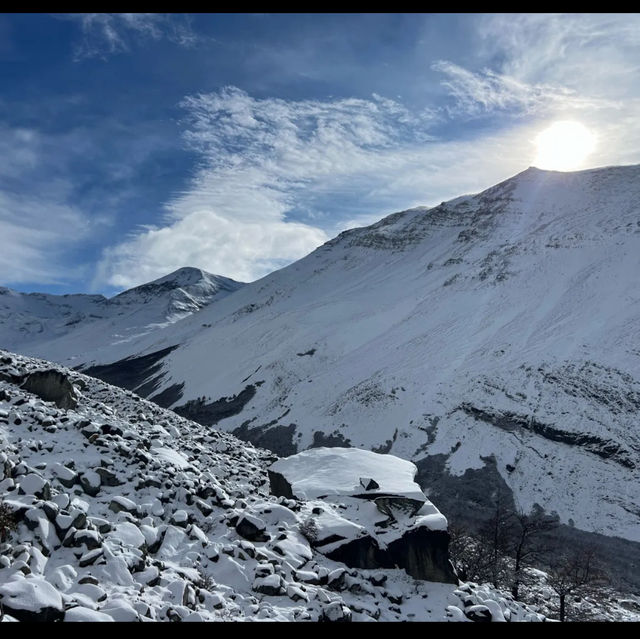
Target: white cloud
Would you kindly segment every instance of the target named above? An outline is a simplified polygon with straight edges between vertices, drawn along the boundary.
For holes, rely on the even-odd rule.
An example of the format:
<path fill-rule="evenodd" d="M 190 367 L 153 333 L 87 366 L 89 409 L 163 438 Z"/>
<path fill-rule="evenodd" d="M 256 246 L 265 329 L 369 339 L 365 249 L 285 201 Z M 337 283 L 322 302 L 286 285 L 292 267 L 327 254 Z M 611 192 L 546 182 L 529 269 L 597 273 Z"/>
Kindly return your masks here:
<path fill-rule="evenodd" d="M 640 14 L 614 14 L 589 13 L 585 14 L 499 14 L 483 16 L 478 24 L 479 53 L 488 59 L 500 61 L 498 71 L 528 84 L 547 83 L 568 88 L 589 96 L 610 99 L 619 99 L 632 93 L 637 95 L 640 46 Z"/>
<path fill-rule="evenodd" d="M 188 17 L 169 14 L 135 13 L 86 13 L 62 15 L 58 17 L 73 19 L 80 24 L 82 31 L 82 39 L 75 49 L 75 60 L 94 57 L 105 58 L 114 54 L 129 51 L 133 43 L 142 40 L 159 40 L 164 38 L 181 46 L 193 46 L 199 39 L 192 29 Z"/>
<path fill-rule="evenodd" d="M 200 166 L 187 191 L 169 203 L 164 227 L 144 228 L 124 242 L 105 251 L 94 284 L 128 287 L 151 279 L 188 264 L 245 281 L 259 278 L 277 267 L 304 255 L 346 227 L 373 222 L 394 210 L 424 204 L 432 204 L 464 192 L 476 191 L 527 167 L 534 152 L 531 142 L 534 132 L 525 128 L 465 142 L 439 142 L 428 135 L 435 116 L 431 111 L 413 114 L 400 103 L 375 96 L 370 100 L 287 101 L 278 99 L 256 99 L 235 88 L 184 100 L 188 115 L 185 137 L 191 148 L 200 154 Z"/>
<path fill-rule="evenodd" d="M 500 110 L 510 110 L 521 115 L 600 109 L 624 109 L 626 100 L 640 98 L 640 14 L 488 14 L 479 17 L 476 24 L 474 50 L 481 69 L 467 69 L 446 60 L 437 61 L 431 67 L 447 76 L 443 83 L 455 99 L 454 113 L 472 115 Z"/>
<path fill-rule="evenodd" d="M 575 90 L 566 87 L 547 84 L 528 84 L 511 76 L 506 75 L 487 69 L 475 73 L 447 61 L 437 61 L 431 68 L 446 75 L 447 79 L 442 83 L 456 100 L 455 107 L 449 111 L 454 115 L 462 113 L 472 115 L 500 110 L 512 110 L 521 115 L 548 113 L 560 110 L 570 110 L 607 107 L 618 108 L 620 104 L 605 98 L 592 98 L 580 94 Z"/>
<path fill-rule="evenodd" d="M 237 222 L 206 210 L 201 210 L 191 213 L 169 227 L 149 229 L 134 239 L 107 250 L 98 270 L 98 281 L 107 280 L 112 286 L 126 288 L 152 279 L 188 264 L 195 264 L 214 272 L 229 275 L 240 281 L 250 281 L 300 257 L 328 239 L 321 230 L 303 224 L 253 220 Z"/>
<path fill-rule="evenodd" d="M 428 141 L 427 127 L 434 117 L 432 113 L 413 114 L 398 103 L 375 95 L 371 100 L 288 101 L 277 99 L 256 99 L 234 87 L 218 92 L 186 98 L 183 103 L 188 115 L 185 136 L 188 146 L 200 155 L 200 167 L 187 190 L 167 205 L 167 225 L 162 228 L 146 228 L 123 243 L 106 251 L 99 266 L 96 285 L 106 282 L 114 286 L 130 286 L 163 274 L 172 269 L 189 264 L 242 280 L 253 280 L 266 274 L 276 267 L 301 257 L 331 237 L 325 232 L 334 222 L 316 223 L 323 215 L 316 202 L 343 196 L 365 189 L 386 164 L 395 162 L 394 155 L 403 139 L 411 134 L 415 143 Z"/>

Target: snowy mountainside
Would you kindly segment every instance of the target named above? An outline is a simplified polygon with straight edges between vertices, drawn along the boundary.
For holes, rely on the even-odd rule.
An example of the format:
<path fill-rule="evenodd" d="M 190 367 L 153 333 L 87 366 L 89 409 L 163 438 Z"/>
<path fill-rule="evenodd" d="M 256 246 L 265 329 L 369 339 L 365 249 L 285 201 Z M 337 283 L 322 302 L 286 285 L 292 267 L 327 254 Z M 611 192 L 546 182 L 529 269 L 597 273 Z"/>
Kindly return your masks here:
<path fill-rule="evenodd" d="M 340 620 L 543 621 L 544 616 L 487 586 L 414 580 L 401 569 L 350 569 L 318 552 L 300 531 L 310 512 L 320 512 L 331 526 L 353 527 L 339 507 L 316 500 L 276 497 L 269 493 L 267 471 L 276 456 L 221 432 L 203 428 L 130 393 L 62 367 L 0 351 L 0 505 L 11 512 L 18 526 L 3 528 L 0 543 L 0 603 L 5 620 L 49 621 L 250 620 Z M 41 398 L 61 388 L 70 407 L 62 408 Z M 413 501 L 417 489 L 410 476 L 400 481 L 391 473 L 394 489 L 408 487 Z M 423 517 L 442 525 L 443 517 L 426 501 L 431 513 Z M 38 378 L 41 386 L 29 386 L 32 377 Z"/>
<path fill-rule="evenodd" d="M 100 295 L 52 295 L 36 293 L 26 294 L 0 287 L 0 345 L 29 353 L 46 353 L 54 359 L 65 359 L 68 353 L 76 353 L 76 357 L 105 348 L 116 353 L 119 344 L 123 345 L 197 312 L 214 301 L 221 299 L 241 287 L 242 283 L 194 268 L 186 267 L 151 282 L 128 290 L 108 299 Z"/>
<path fill-rule="evenodd" d="M 640 165 L 565 173 L 530 169 L 479 194 L 460 197 L 430 209 L 423 207 L 396 213 L 368 227 L 346 231 L 301 260 L 239 290 L 232 295 L 172 325 L 95 355 L 67 343 L 68 351 L 53 353 L 45 342 L 37 353 L 68 364 L 100 364 L 83 370 L 117 383 L 132 373 L 140 356 L 153 358 L 154 367 L 142 366 L 133 387 L 191 419 L 232 432 L 286 456 L 312 446 L 348 445 L 395 454 L 423 466 L 437 459 L 448 477 L 462 480 L 468 471 L 493 467 L 521 509 L 537 503 L 548 512 L 557 512 L 562 522 L 587 531 L 640 542 L 639 433 L 636 419 L 640 377 Z M 460 500 L 458 488 L 438 498 Z"/>

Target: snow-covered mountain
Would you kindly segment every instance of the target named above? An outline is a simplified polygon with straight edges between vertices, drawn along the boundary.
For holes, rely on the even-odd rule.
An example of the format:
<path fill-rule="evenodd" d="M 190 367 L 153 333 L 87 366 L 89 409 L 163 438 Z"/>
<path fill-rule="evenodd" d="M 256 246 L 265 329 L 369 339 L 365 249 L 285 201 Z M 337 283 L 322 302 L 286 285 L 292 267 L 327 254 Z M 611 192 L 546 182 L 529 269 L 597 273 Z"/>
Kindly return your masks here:
<path fill-rule="evenodd" d="M 447 522 L 414 482 L 415 465 L 395 457 L 351 449 L 322 449 L 304 457 L 276 460 L 275 456 L 213 429 L 208 430 L 121 389 L 58 366 L 0 351 L 0 621 L 179 621 L 242 620 L 409 621 L 544 621 L 544 616 L 488 586 L 459 584 L 447 563 Z M 437 558 L 448 572 L 442 579 L 411 578 L 414 569 L 432 572 Z M 271 469 L 293 493 L 279 496 L 267 474 Z M 364 544 L 370 552 L 348 558 L 348 548 Z M 432 557 L 427 552 L 430 538 L 441 546 Z M 419 508 L 416 518 L 402 508 L 407 502 Z M 362 486 L 357 480 L 360 472 L 375 477 Z M 399 557 L 411 560 L 404 570 L 394 565 Z M 420 549 L 402 535 L 419 535 Z M 308 467 L 302 484 L 296 469 Z M 383 561 L 396 547 L 393 562 Z M 334 558 L 339 549 L 347 549 L 343 557 Z"/>
<path fill-rule="evenodd" d="M 516 505 L 527 511 L 536 503 L 574 528 L 640 542 L 640 429 L 640 278 L 640 165 L 564 173 L 530 169 L 477 195 L 464 196 L 430 209 L 422 207 L 396 213 L 369 227 L 346 231 L 308 256 L 167 327 L 103 350 L 44 341 L 5 346 L 72 365 L 93 364 L 85 371 L 145 394 L 191 419 L 226 430 L 285 455 L 314 446 L 350 445 L 394 454 L 417 462 L 420 480 L 442 504 L 473 512 L 498 487 L 511 492 Z"/>
<path fill-rule="evenodd" d="M 53 295 L 37 293 L 26 294 L 0 287 L 0 346 L 8 346 L 26 352 L 46 352 L 58 360 L 67 359 L 69 352 L 82 359 L 104 348 L 108 354 L 120 345 L 126 345 L 145 335 L 172 324 L 196 312 L 240 288 L 242 283 L 194 268 L 185 267 L 159 279 L 123 292 L 109 299 L 101 295 Z"/>

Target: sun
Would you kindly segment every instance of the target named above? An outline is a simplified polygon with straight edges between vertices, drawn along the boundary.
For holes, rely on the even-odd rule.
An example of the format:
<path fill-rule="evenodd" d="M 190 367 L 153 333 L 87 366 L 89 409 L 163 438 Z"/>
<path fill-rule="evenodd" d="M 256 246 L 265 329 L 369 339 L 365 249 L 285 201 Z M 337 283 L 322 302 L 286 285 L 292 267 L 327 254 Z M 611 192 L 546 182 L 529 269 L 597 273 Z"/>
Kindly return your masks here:
<path fill-rule="evenodd" d="M 593 133 L 581 123 L 574 121 L 557 121 L 540 133 L 535 139 L 537 155 L 533 165 L 539 168 L 549 170 L 568 171 L 581 168 L 589 155 L 594 151 L 596 144 L 596 139 Z"/>

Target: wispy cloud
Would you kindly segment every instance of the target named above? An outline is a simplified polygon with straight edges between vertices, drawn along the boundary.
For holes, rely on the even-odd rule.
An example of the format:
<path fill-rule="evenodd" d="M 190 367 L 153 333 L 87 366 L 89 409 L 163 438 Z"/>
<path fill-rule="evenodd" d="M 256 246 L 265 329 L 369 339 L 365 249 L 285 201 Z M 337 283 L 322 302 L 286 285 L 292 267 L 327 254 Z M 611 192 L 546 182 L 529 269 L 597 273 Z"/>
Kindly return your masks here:
<path fill-rule="evenodd" d="M 535 114 L 548 113 L 562 109 L 569 110 L 621 106 L 617 102 L 604 98 L 585 96 L 570 88 L 548 84 L 529 84 L 514 77 L 498 73 L 490 69 L 484 69 L 480 72 L 472 72 L 451 62 L 442 60 L 434 63 L 431 68 L 444 74 L 446 78 L 442 83 L 449 91 L 455 100 L 455 105 L 447 109 L 451 115 L 467 114 L 472 115 L 497 111 L 511 111 L 521 116 Z"/>
<path fill-rule="evenodd" d="M 617 99 L 637 91 L 640 66 L 640 14 L 608 14 L 598 13 L 576 14 L 535 14 L 494 14 L 482 16 L 477 25 L 479 55 L 483 55 L 493 68 L 504 74 L 529 84 L 546 83 L 579 91 L 583 95 L 612 99 Z"/>
<path fill-rule="evenodd" d="M 142 41 L 165 39 L 181 46 L 193 46 L 199 38 L 191 27 L 190 17 L 171 14 L 134 13 L 87 13 L 85 14 L 70 14 L 62 17 L 76 20 L 80 25 L 82 31 L 81 42 L 75 46 L 74 55 L 76 60 L 96 57 L 105 59 L 111 55 L 129 51 L 134 44 Z"/>
<path fill-rule="evenodd" d="M 89 276 L 91 253 L 107 229 L 112 228 L 117 212 L 121 211 L 134 190 L 136 194 L 141 190 L 136 176 L 119 170 L 123 166 L 122 157 L 142 167 L 157 147 L 148 135 L 140 140 L 109 122 L 101 121 L 102 131 L 82 126 L 59 132 L 44 132 L 32 127 L 13 127 L 0 122 L 0 268 L 1 284 L 10 286 L 31 283 L 71 285 L 84 288 L 80 282 Z M 109 137 L 115 138 L 121 157 L 111 152 L 107 144 Z M 87 158 L 91 158 L 91 169 L 86 170 Z"/>
<path fill-rule="evenodd" d="M 489 14 L 480 17 L 476 24 L 474 46 L 480 68 L 466 68 L 447 60 L 438 60 L 431 67 L 444 75 L 443 84 L 455 100 L 448 110 L 451 115 L 477 115 L 500 111 L 518 115 L 548 115 L 559 112 L 585 112 L 625 110 L 627 100 L 639 97 L 640 59 L 640 14 Z"/>
<path fill-rule="evenodd" d="M 326 227 L 334 225 L 332 221 L 323 220 L 322 201 L 328 197 L 349 197 L 349 190 L 359 190 L 388 162 L 394 162 L 393 153 L 408 136 L 424 144 L 429 138 L 427 130 L 434 114 L 426 111 L 415 115 L 397 102 L 376 95 L 370 100 L 288 101 L 277 99 L 257 99 L 236 88 L 228 88 L 218 92 L 185 98 L 182 104 L 187 113 L 185 139 L 188 146 L 200 155 L 200 166 L 188 190 L 167 204 L 167 227 L 146 228 L 129 240 L 106 251 L 98 272 L 98 281 L 105 281 L 114 286 L 127 286 L 164 273 L 171 268 L 192 264 L 243 280 L 253 280 L 288 262 L 304 255 L 329 238 Z"/>
<path fill-rule="evenodd" d="M 248 282 L 307 253 L 345 227 L 371 222 L 396 209 L 432 203 L 486 186 L 508 175 L 504 165 L 526 169 L 530 132 L 525 129 L 479 140 L 454 143 L 436 140 L 430 132 L 439 117 L 431 110 L 412 112 L 401 103 L 378 96 L 367 99 L 285 101 L 280 99 L 257 99 L 236 88 L 190 97 L 182 103 L 187 112 L 184 137 L 190 148 L 199 154 L 199 167 L 187 190 L 169 202 L 164 226 L 144 228 L 125 241 L 104 251 L 95 285 L 131 286 L 189 264 Z"/>
<path fill-rule="evenodd" d="M 41 163 L 42 137 L 35 129 L 0 127 L 0 271 L 4 283 L 18 283 L 40 281 L 46 283 L 58 283 L 70 274 L 59 261 L 60 256 L 77 240 L 82 240 L 86 236 L 89 226 L 88 220 L 75 208 L 65 203 L 69 189 L 65 179 L 55 179 L 42 183 L 32 179 L 25 182 L 25 176 L 34 177 Z"/>
<path fill-rule="evenodd" d="M 69 265 L 66 253 L 77 244 L 85 240 L 95 228 L 96 224 L 75 207 L 66 204 L 58 203 L 47 194 L 35 195 L 15 194 L 0 190 L 0 235 L 2 245 L 0 252 L 0 271 L 4 283 L 16 284 L 38 282 L 44 284 L 58 284 L 72 280 L 76 280 L 84 274 L 79 272 L 80 265 Z"/>
<path fill-rule="evenodd" d="M 511 121 L 531 123 L 539 132 L 555 120 L 574 119 L 586 125 L 597 138 L 597 148 L 589 158 L 589 165 L 594 166 L 637 162 L 640 142 L 640 51 L 640 15 L 594 14 L 547 15 L 543 14 L 503 15 L 483 15 L 477 26 L 477 53 L 483 67 L 479 70 L 466 69 L 449 61 L 437 61 L 432 68 L 444 75 L 443 84 L 453 100 L 445 109 L 450 117 L 461 121 L 479 116 L 499 118 L 491 120 L 498 127 L 504 126 L 502 116 L 507 115 Z"/>

